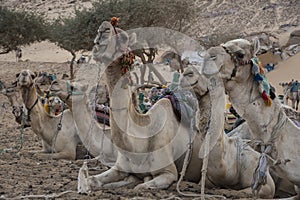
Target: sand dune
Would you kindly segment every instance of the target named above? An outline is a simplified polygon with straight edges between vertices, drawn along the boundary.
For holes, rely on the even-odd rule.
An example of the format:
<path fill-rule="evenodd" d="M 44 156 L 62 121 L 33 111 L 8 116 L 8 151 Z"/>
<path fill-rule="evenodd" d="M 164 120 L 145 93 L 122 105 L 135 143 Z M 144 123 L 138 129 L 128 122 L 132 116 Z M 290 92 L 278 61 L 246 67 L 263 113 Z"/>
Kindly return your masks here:
<path fill-rule="evenodd" d="M 280 62 L 276 68 L 272 71 L 270 71 L 267 75 L 269 82 L 276 88 L 277 94 L 282 94 L 282 87 L 280 86 L 279 85 L 280 82 L 287 82 L 291 80 L 291 79 L 298 80 L 300 81 L 300 53 L 297 54 L 284 61 Z"/>

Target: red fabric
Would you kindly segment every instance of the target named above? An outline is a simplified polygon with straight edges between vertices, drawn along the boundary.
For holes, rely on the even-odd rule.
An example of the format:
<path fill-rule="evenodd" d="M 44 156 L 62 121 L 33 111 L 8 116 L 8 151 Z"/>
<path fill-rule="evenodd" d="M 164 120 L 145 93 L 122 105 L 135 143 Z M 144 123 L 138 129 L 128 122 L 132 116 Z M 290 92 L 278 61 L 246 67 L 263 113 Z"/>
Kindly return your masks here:
<path fill-rule="evenodd" d="M 269 99 L 268 95 L 267 95 L 266 91 L 263 91 L 262 96 L 262 97 L 264 101 L 268 101 Z"/>

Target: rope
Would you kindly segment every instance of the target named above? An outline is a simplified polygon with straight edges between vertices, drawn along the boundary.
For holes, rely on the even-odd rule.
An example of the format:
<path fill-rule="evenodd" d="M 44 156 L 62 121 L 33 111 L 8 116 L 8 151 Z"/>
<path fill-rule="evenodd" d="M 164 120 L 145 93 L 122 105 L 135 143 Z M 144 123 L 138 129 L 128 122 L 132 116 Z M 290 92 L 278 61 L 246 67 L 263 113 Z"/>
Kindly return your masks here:
<path fill-rule="evenodd" d="M 182 180 L 185 174 L 186 170 L 191 158 L 192 148 L 192 141 L 191 139 L 194 132 L 194 129 L 193 131 L 195 117 L 194 116 L 191 120 L 190 125 L 189 143 L 189 147 L 186 153 L 182 170 L 180 174 L 180 177 L 178 183 L 177 181 L 176 189 L 179 194 L 183 196 L 192 197 L 199 197 L 203 200 L 206 198 L 220 198 L 225 199 L 227 198 L 221 195 L 209 195 L 205 194 L 205 181 L 207 169 L 209 153 L 210 135 L 211 134 L 207 134 L 205 138 L 206 138 L 205 149 L 205 156 L 204 158 L 201 173 L 202 171 L 201 184 L 201 193 L 199 196 L 198 194 L 186 193 L 181 192 L 179 187 Z M 209 120 L 207 123 L 207 125 L 204 130 L 207 132 L 210 125 L 211 125 L 210 122 L 212 110 L 212 101 L 210 101 L 210 107 Z M 211 98 L 212 100 L 212 95 Z"/>
<path fill-rule="evenodd" d="M 52 155 L 54 153 L 55 143 L 59 132 L 62 128 L 62 120 L 64 112 L 65 106 L 64 102 L 63 104 L 62 102 L 62 112 L 60 116 L 59 123 L 57 124 L 57 128 L 56 132 L 53 137 L 52 140 L 52 144 L 51 151 Z"/>
<path fill-rule="evenodd" d="M 189 138 L 188 149 L 185 156 L 183 165 L 182 170 L 180 173 L 180 177 L 177 183 L 176 188 L 177 192 L 181 195 L 185 196 L 189 196 L 191 194 L 187 194 L 180 191 L 180 184 L 183 179 L 186 172 L 187 167 L 190 162 L 192 151 L 192 146 L 193 142 L 192 141 L 193 129 L 193 125 L 194 117 L 192 117 L 190 124 L 190 131 Z"/>
<path fill-rule="evenodd" d="M 7 198 L 3 196 L 0 196 L 0 199 L 7 200 L 25 199 L 33 198 L 42 199 L 40 198 L 47 199 L 52 199 L 57 198 L 69 193 L 77 193 L 77 192 L 69 190 L 67 191 L 65 191 L 58 194 L 55 193 L 47 195 L 34 195 L 20 196 L 11 198 Z"/>

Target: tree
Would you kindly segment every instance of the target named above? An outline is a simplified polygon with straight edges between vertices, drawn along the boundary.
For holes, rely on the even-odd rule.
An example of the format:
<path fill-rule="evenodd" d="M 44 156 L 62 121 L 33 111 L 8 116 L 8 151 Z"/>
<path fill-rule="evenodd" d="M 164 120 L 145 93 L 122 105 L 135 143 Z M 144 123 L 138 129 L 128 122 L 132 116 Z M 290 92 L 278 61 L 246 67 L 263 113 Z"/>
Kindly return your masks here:
<path fill-rule="evenodd" d="M 188 26 L 193 13 L 193 4 L 187 0 L 143 0 L 145 1 L 137 0 L 103 0 L 93 4 L 93 6 L 90 10 L 84 9 L 80 11 L 75 9 L 75 16 L 71 18 L 59 19 L 52 24 L 50 34 L 51 35 L 50 40 L 62 48 L 70 52 L 73 56 L 71 61 L 70 68 L 71 78 L 73 78 L 73 64 L 76 58 L 76 51 L 91 51 L 94 45 L 93 41 L 96 35 L 96 31 L 101 23 L 106 20 L 110 20 L 113 16 L 120 17 L 121 19 L 119 27 L 125 30 L 141 27 L 158 26 L 173 29 L 179 31 L 184 31 Z"/>
<path fill-rule="evenodd" d="M 111 0 L 109 1 L 105 0 L 93 4 L 94 8 L 95 17 L 97 22 L 105 20 L 109 20 L 112 16 L 120 17 L 121 20 L 119 25 L 122 29 L 126 30 L 135 28 L 146 27 L 152 27 L 154 26 L 167 28 L 181 32 L 185 32 L 190 25 L 191 20 L 194 15 L 195 9 L 194 2 L 187 0 L 142 0 Z"/>
<path fill-rule="evenodd" d="M 17 49 L 19 46 L 28 45 L 34 42 L 44 40 L 46 37 L 46 28 L 47 26 L 43 18 L 32 13 L 27 12 L 23 11 L 12 11 L 4 7 L 0 6 L 0 54 L 5 54 Z"/>

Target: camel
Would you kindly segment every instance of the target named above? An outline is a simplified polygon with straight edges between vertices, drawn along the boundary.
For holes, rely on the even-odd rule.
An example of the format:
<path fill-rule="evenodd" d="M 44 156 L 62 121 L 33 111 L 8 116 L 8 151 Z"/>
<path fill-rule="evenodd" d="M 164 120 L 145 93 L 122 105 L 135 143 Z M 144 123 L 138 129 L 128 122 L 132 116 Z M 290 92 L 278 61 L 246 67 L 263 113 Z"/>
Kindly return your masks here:
<path fill-rule="evenodd" d="M 120 49 L 116 43 L 116 37 L 113 37 L 113 28 L 109 22 L 104 22 L 99 26 L 97 39 L 95 47 L 100 51 L 95 54 L 96 60 L 100 61 L 104 66 L 109 62 L 109 66 L 105 69 L 104 73 L 106 77 L 110 99 L 111 111 L 111 129 L 112 141 L 118 148 L 118 156 L 115 165 L 107 171 L 101 174 L 89 177 L 87 172 L 82 170 L 79 174 L 80 180 L 78 183 L 80 192 L 86 192 L 102 188 L 125 179 L 131 174 L 133 174 L 142 179 L 144 179 L 144 183 L 136 185 L 134 189 L 144 189 L 155 188 L 160 189 L 167 188 L 178 179 L 178 175 L 183 165 L 183 157 L 190 139 L 193 139 L 191 158 L 185 174 L 185 179 L 194 182 L 199 182 L 201 175 L 200 170 L 202 166 L 202 159 L 198 156 L 203 139 L 203 135 L 198 131 L 182 125 L 177 119 L 173 111 L 170 101 L 164 98 L 157 101 L 146 114 L 139 114 L 133 103 L 134 95 L 134 87 L 129 85 L 124 85 L 124 79 L 126 79 L 121 72 L 122 63 L 119 57 L 122 52 L 118 51 L 113 54 L 107 52 L 111 49 Z M 273 197 L 274 191 L 270 186 L 270 192 L 265 191 L 267 197 Z M 128 44 L 131 37 L 127 35 L 123 44 Z M 112 62 L 110 62 L 110 55 L 115 55 Z M 268 176 L 269 183 L 272 184 L 272 179 Z M 223 127 L 223 124 L 217 127 Z"/>
<path fill-rule="evenodd" d="M 104 72 L 110 98 L 111 113 L 110 114 L 111 134 L 112 140 L 118 149 L 118 156 L 115 165 L 107 171 L 95 176 L 89 176 L 85 175 L 78 183 L 81 192 L 86 192 L 99 189 L 111 184 L 125 180 L 132 174 L 145 181 L 135 186 L 135 189 L 144 189 L 155 188 L 160 189 L 167 188 L 178 179 L 178 175 L 183 163 L 183 156 L 186 151 L 190 138 L 194 139 L 193 146 L 193 151 L 190 162 L 185 175 L 185 179 L 196 182 L 200 181 L 200 169 L 202 165 L 202 161 L 198 157 L 198 152 L 200 148 L 201 140 L 199 133 L 195 131 L 191 134 L 189 128 L 181 125 L 174 113 L 170 101 L 164 98 L 160 100 L 145 114 L 140 114 L 136 109 L 132 102 L 132 89 L 130 85 L 124 84 L 127 77 L 128 73 L 124 77 L 121 70 L 120 59 L 114 60 L 123 54 L 122 50 L 127 48 L 131 43 L 128 34 L 120 30 L 115 38 L 114 28 L 110 23 L 105 21 L 100 26 L 98 30 L 98 34 L 95 40 L 94 53 L 94 59 L 99 62 L 103 66 L 108 66 Z M 111 63 L 111 59 L 116 61 Z M 113 59 L 110 55 L 114 55 Z"/>
<path fill-rule="evenodd" d="M 300 191 L 300 175 L 299 171 L 300 165 L 300 151 L 299 147 L 300 137 L 299 139 L 300 130 L 285 114 L 278 99 L 270 100 L 261 90 L 260 84 L 254 80 L 254 75 L 251 73 L 254 66 L 252 58 L 255 57 L 258 50 L 256 41 L 250 42 L 244 39 L 238 39 L 229 41 L 222 45 L 208 49 L 204 56 L 203 71 L 211 71 L 211 73 L 219 73 L 222 78 L 227 93 L 231 100 L 232 104 L 236 110 L 249 124 L 250 132 L 255 143 L 261 148 L 262 158 L 268 156 L 273 163 L 271 167 L 280 178 L 287 179 L 295 185 L 296 191 L 299 197 Z"/>
<path fill-rule="evenodd" d="M 5 84 L 3 84 L 1 93 L 5 96 L 6 96 L 9 101 L 10 105 L 12 108 L 12 114 L 14 115 L 16 123 L 23 125 L 26 129 L 26 127 L 30 127 L 30 122 L 25 119 L 23 120 L 27 115 L 27 111 L 23 104 L 22 106 L 20 101 L 19 92 L 16 86 L 17 86 L 17 83 L 15 82 L 11 84 L 8 86 Z"/>
<path fill-rule="evenodd" d="M 16 53 L 15 51 L 16 58 L 16 62 L 20 62 L 19 61 L 22 57 L 22 49 L 21 48 L 17 48 Z"/>
<path fill-rule="evenodd" d="M 222 81 L 219 77 L 216 76 L 208 78 L 200 74 L 199 70 L 195 67 L 197 65 L 189 65 L 185 70 L 181 79 L 181 86 L 185 88 L 191 88 L 195 93 L 197 97 L 199 105 L 199 129 L 204 130 L 203 124 L 203 120 L 206 121 L 210 120 L 211 122 L 210 126 L 214 126 L 213 132 L 201 132 L 205 135 L 209 134 L 212 141 L 210 145 L 211 149 L 209 153 L 207 170 L 208 187 L 217 187 L 230 188 L 240 190 L 242 189 L 250 191 L 250 187 L 252 183 L 252 174 L 254 173 L 260 154 L 254 150 L 239 137 L 228 137 L 224 131 L 224 125 L 225 121 L 224 117 L 225 101 L 225 92 Z M 256 194 L 264 198 L 273 198 L 275 191 L 275 186 L 272 177 L 267 170 L 267 185 L 265 185 L 261 188 L 256 188 Z M 240 131 L 247 130 L 247 126 L 239 130 Z M 209 85 L 214 83 L 214 87 Z M 213 109 L 210 111 L 210 106 Z M 206 116 L 211 116 L 210 119 Z"/>
<path fill-rule="evenodd" d="M 29 70 L 22 70 L 20 74 L 17 75 L 17 84 L 20 89 L 23 102 L 28 111 L 28 115 L 33 132 L 42 139 L 43 149 L 35 154 L 36 157 L 43 159 L 66 159 L 75 160 L 76 156 L 76 147 L 80 140 L 78 136 L 75 124 L 72 115 L 72 113 L 68 110 L 63 111 L 59 116 L 51 116 L 45 111 L 44 106 L 40 100 L 35 88 L 34 82 L 35 74 Z"/>
<path fill-rule="evenodd" d="M 290 87 L 288 83 L 280 83 L 280 86 L 284 87 L 283 88 L 283 90 L 285 98 L 285 104 L 288 105 L 288 100 L 290 99 L 292 102 L 292 108 L 298 110 L 298 107 L 300 99 L 300 90 L 296 91 L 298 92 L 293 92 L 291 91 L 292 87 Z"/>
<path fill-rule="evenodd" d="M 112 166 L 115 162 L 117 158 L 117 150 L 111 141 L 110 127 L 100 123 L 95 123 L 90 131 L 90 127 L 93 122 L 91 118 L 92 114 L 90 106 L 87 96 L 85 92 L 81 92 L 79 88 L 63 80 L 56 80 L 51 83 L 49 90 L 51 95 L 56 95 L 64 101 L 70 109 L 74 105 L 79 106 L 80 109 L 72 109 L 72 111 L 75 122 L 81 122 L 76 125 L 78 129 L 78 134 L 83 144 L 89 151 L 89 153 L 100 160 L 103 165 Z M 99 96 L 99 102 L 106 102 L 107 98 L 106 94 L 105 87 L 100 87 Z"/>

